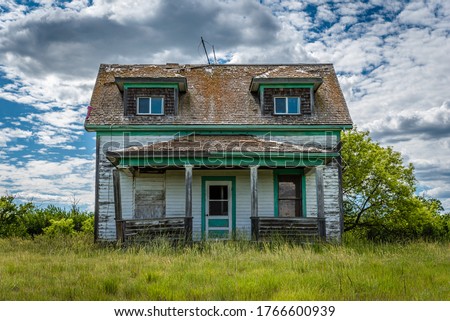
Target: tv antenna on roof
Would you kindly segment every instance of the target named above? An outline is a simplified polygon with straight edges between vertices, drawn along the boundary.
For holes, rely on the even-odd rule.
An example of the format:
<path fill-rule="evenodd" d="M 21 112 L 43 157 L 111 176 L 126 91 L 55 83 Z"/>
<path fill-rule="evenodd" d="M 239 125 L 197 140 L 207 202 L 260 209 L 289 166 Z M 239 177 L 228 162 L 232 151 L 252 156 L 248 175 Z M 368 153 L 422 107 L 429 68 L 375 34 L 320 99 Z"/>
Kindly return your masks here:
<path fill-rule="evenodd" d="M 209 66 L 211 64 L 207 50 L 205 44 L 206 43 L 212 47 L 214 59 L 214 63 L 217 64 L 217 61 L 215 51 L 214 45 L 212 45 L 208 42 L 204 40 L 202 36 L 201 37 L 201 42 L 203 46 L 203 47 L 207 60 Z"/>

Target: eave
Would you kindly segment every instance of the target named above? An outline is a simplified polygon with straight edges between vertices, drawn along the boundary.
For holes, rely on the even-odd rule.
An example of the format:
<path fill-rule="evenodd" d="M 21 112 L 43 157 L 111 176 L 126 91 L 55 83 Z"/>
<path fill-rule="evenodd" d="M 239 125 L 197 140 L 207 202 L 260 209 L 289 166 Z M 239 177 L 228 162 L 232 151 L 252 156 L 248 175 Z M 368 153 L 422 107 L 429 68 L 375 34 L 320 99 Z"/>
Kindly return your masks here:
<path fill-rule="evenodd" d="M 152 77 L 153 78 L 145 77 L 115 77 L 115 82 L 122 93 L 127 83 L 128 84 L 141 85 L 152 84 L 173 86 L 173 85 L 177 86 L 178 90 L 181 92 L 186 92 L 187 88 L 187 81 L 185 77 L 156 77 L 158 78 Z"/>
<path fill-rule="evenodd" d="M 323 81 L 322 78 L 263 78 L 253 77 L 249 88 L 251 92 L 258 92 L 261 85 L 276 86 L 280 86 L 291 87 L 297 85 L 311 85 L 315 92 L 319 88 Z"/>

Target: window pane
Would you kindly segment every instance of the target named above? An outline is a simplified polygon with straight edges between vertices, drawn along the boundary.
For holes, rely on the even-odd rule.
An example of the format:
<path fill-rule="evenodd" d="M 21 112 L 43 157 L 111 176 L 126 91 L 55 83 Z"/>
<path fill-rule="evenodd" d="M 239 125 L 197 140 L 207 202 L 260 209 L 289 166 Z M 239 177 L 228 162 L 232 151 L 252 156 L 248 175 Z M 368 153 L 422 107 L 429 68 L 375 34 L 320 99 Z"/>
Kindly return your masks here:
<path fill-rule="evenodd" d="M 279 207 L 279 216 L 282 217 L 296 217 L 297 210 L 296 206 L 297 208 L 298 201 L 296 200 L 280 200 L 278 205 Z"/>
<path fill-rule="evenodd" d="M 296 114 L 299 113 L 299 98 L 295 97 L 292 97 L 288 98 L 288 113 L 292 114 Z"/>
<path fill-rule="evenodd" d="M 275 113 L 286 113 L 286 99 L 284 98 L 275 98 Z"/>
<path fill-rule="evenodd" d="M 279 198 L 296 198 L 297 196 L 296 184 L 293 182 L 279 182 Z"/>
<path fill-rule="evenodd" d="M 146 114 L 150 113 L 149 102 L 149 98 L 138 98 L 138 113 L 145 114 Z"/>
<path fill-rule="evenodd" d="M 220 201 L 210 200 L 209 203 L 209 215 L 228 215 L 228 200 Z"/>
<path fill-rule="evenodd" d="M 154 114 L 162 114 L 163 112 L 163 98 L 152 98 L 151 101 L 151 113 Z"/>
<path fill-rule="evenodd" d="M 209 186 L 209 199 L 212 200 L 227 200 L 228 198 L 228 186 L 224 185 L 226 186 Z"/>

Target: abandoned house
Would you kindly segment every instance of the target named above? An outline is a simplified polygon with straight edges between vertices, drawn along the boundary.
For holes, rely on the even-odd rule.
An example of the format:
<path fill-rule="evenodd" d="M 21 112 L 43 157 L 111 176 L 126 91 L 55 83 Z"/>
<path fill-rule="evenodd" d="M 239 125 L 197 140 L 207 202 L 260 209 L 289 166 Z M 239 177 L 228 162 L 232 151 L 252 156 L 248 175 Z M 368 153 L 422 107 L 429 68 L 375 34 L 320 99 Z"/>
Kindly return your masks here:
<path fill-rule="evenodd" d="M 230 65 L 101 65 L 99 71 L 85 123 L 86 130 L 96 133 L 95 239 L 101 241 L 116 241 L 149 240 L 159 235 L 187 240 L 233 239 L 266 240 L 279 236 L 297 239 L 319 238 L 334 242 L 340 242 L 343 226 L 340 145 L 341 131 L 352 127 L 352 122 L 333 67 L 329 64 Z"/>

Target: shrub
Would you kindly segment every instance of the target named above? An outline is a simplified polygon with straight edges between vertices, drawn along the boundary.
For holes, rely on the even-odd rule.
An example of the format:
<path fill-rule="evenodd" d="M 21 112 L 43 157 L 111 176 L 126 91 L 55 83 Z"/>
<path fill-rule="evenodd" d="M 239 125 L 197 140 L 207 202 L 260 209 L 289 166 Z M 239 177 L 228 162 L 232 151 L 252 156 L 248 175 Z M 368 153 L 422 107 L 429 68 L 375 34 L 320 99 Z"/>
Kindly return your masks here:
<path fill-rule="evenodd" d="M 94 230 L 94 216 L 89 216 L 89 217 L 85 219 L 82 223 L 82 227 L 81 229 L 84 233 L 88 234 L 92 234 L 93 236 Z"/>
<path fill-rule="evenodd" d="M 72 235 L 76 233 L 74 229 L 75 225 L 72 218 L 63 218 L 59 220 L 50 219 L 51 225 L 48 227 L 44 228 L 44 234 L 50 236 L 68 235 Z"/>
<path fill-rule="evenodd" d="M 0 237 L 23 236 L 27 234 L 26 228 L 23 224 L 23 217 L 28 213 L 34 210 L 34 206 L 32 203 L 18 204 L 20 205 L 14 203 L 14 196 L 0 196 Z"/>

